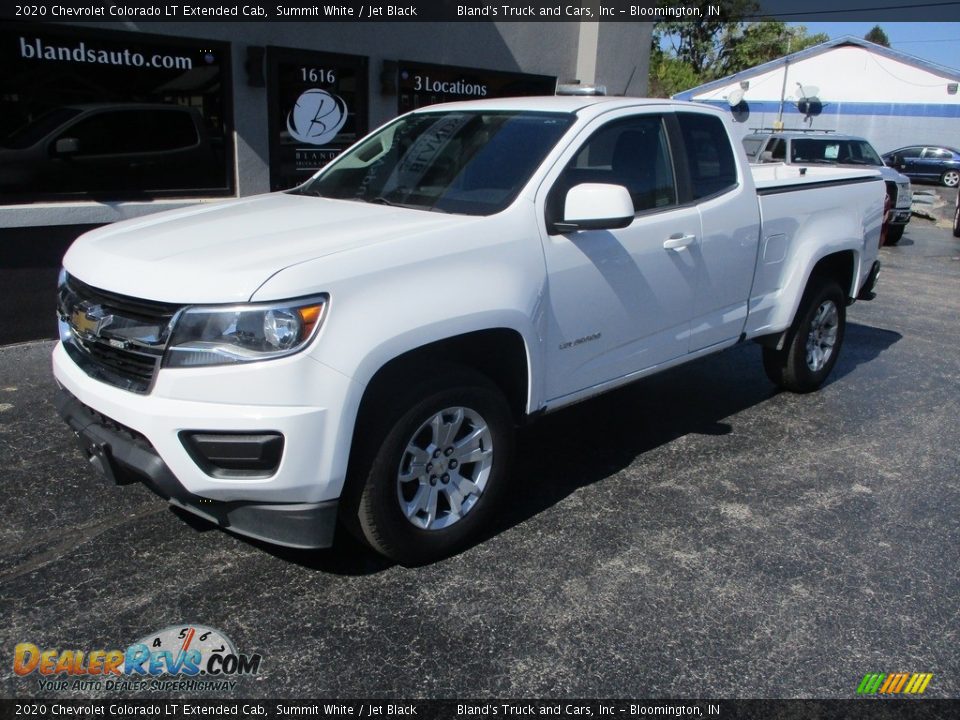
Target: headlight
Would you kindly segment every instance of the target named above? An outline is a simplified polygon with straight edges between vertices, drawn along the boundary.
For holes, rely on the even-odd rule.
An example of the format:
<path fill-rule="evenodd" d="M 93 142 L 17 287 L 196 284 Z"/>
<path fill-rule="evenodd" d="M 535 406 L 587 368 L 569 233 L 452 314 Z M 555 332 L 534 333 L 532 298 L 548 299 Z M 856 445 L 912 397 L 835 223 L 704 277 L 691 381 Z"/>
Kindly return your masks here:
<path fill-rule="evenodd" d="M 317 332 L 324 318 L 328 297 L 324 296 L 278 303 L 248 304 L 223 307 L 190 307 L 178 314 L 163 363 L 167 367 L 192 367 L 250 362 L 290 355 L 304 348 Z"/>

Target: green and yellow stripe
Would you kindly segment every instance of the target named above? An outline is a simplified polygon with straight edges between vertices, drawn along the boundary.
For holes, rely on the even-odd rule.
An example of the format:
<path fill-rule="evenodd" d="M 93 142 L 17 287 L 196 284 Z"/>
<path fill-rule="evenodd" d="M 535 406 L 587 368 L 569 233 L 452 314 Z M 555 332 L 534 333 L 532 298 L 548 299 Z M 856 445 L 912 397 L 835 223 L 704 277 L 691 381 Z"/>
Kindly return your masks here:
<path fill-rule="evenodd" d="M 857 689 L 857 694 L 873 694 L 877 693 L 884 694 L 921 694 L 925 691 L 933 676 L 932 673 L 868 673 L 863 678 Z"/>

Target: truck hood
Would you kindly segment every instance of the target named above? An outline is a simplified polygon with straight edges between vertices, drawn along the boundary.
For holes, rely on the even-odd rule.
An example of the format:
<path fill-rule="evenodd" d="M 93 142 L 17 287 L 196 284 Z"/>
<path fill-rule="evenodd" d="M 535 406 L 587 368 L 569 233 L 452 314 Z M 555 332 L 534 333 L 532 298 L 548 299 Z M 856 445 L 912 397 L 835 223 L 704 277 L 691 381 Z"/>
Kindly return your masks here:
<path fill-rule="evenodd" d="M 68 250 L 63 263 L 68 272 L 89 285 L 133 297 L 181 304 L 246 302 L 268 278 L 287 267 L 330 255 L 446 228 L 452 230 L 476 218 L 349 201 L 280 193 L 276 193 L 176 210 L 112 224 L 83 235 Z"/>

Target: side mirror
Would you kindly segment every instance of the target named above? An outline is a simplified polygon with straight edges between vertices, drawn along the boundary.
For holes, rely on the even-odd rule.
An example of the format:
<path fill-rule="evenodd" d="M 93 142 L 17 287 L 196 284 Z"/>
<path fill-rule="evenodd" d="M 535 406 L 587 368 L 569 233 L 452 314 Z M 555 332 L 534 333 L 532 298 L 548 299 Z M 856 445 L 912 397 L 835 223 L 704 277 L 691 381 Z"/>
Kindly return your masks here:
<path fill-rule="evenodd" d="M 778 162 L 773 157 L 772 151 L 762 151 L 759 159 L 761 163 L 769 163 Z"/>
<path fill-rule="evenodd" d="M 563 220 L 555 224 L 556 230 L 562 233 L 584 230 L 617 229 L 629 226 L 634 219 L 635 213 L 633 202 L 627 189 L 621 185 L 594 183 L 585 183 L 574 186 L 567 192 L 564 209 Z"/>
<path fill-rule="evenodd" d="M 55 153 L 59 155 L 71 155 L 77 153 L 79 150 L 79 142 L 78 138 L 68 137 L 58 139 L 55 144 Z"/>

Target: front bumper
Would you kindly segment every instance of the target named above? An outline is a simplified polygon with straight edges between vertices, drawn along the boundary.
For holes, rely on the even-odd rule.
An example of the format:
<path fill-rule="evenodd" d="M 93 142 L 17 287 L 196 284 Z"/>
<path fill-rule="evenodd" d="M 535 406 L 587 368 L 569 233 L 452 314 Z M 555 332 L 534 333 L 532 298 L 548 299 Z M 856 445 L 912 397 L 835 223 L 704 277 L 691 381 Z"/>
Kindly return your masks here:
<path fill-rule="evenodd" d="M 262 503 L 247 501 L 218 501 L 191 493 L 181 484 L 144 436 L 87 407 L 68 391 L 61 389 L 55 401 L 57 411 L 75 432 L 81 448 L 92 464 L 110 479 L 119 484 L 139 480 L 171 504 L 237 534 L 289 547 L 300 548 L 325 548 L 332 544 L 336 523 L 338 500 L 310 503 Z"/>
<path fill-rule="evenodd" d="M 98 466 L 110 473 L 114 461 L 121 469 L 136 472 L 154 490 L 173 503 L 240 534 L 292 547 L 325 547 L 331 542 L 337 503 L 343 489 L 356 413 L 362 394 L 362 386 L 305 353 L 263 362 L 210 368 L 160 370 L 149 394 L 136 394 L 89 377 L 58 343 L 53 352 L 53 370 L 58 385 L 69 394 L 70 402 L 63 401 L 63 415 L 80 436 L 85 450 Z M 283 436 L 282 455 L 267 473 L 223 473 L 205 466 L 183 439 L 198 434 Z"/>
<path fill-rule="evenodd" d="M 58 343 L 53 353 L 53 368 L 56 381 L 87 407 L 144 436 L 179 482 L 192 494 L 219 501 L 298 502 L 314 503 L 339 498 L 344 482 L 355 415 L 363 389 L 353 381 L 303 353 L 285 358 L 246 365 L 191 369 L 160 370 L 152 391 L 146 395 L 129 392 L 89 377 Z M 275 432 L 284 436 L 284 451 L 276 471 L 268 477 L 223 477 L 205 472 L 185 446 L 182 437 L 182 432 L 237 433 Z"/>

